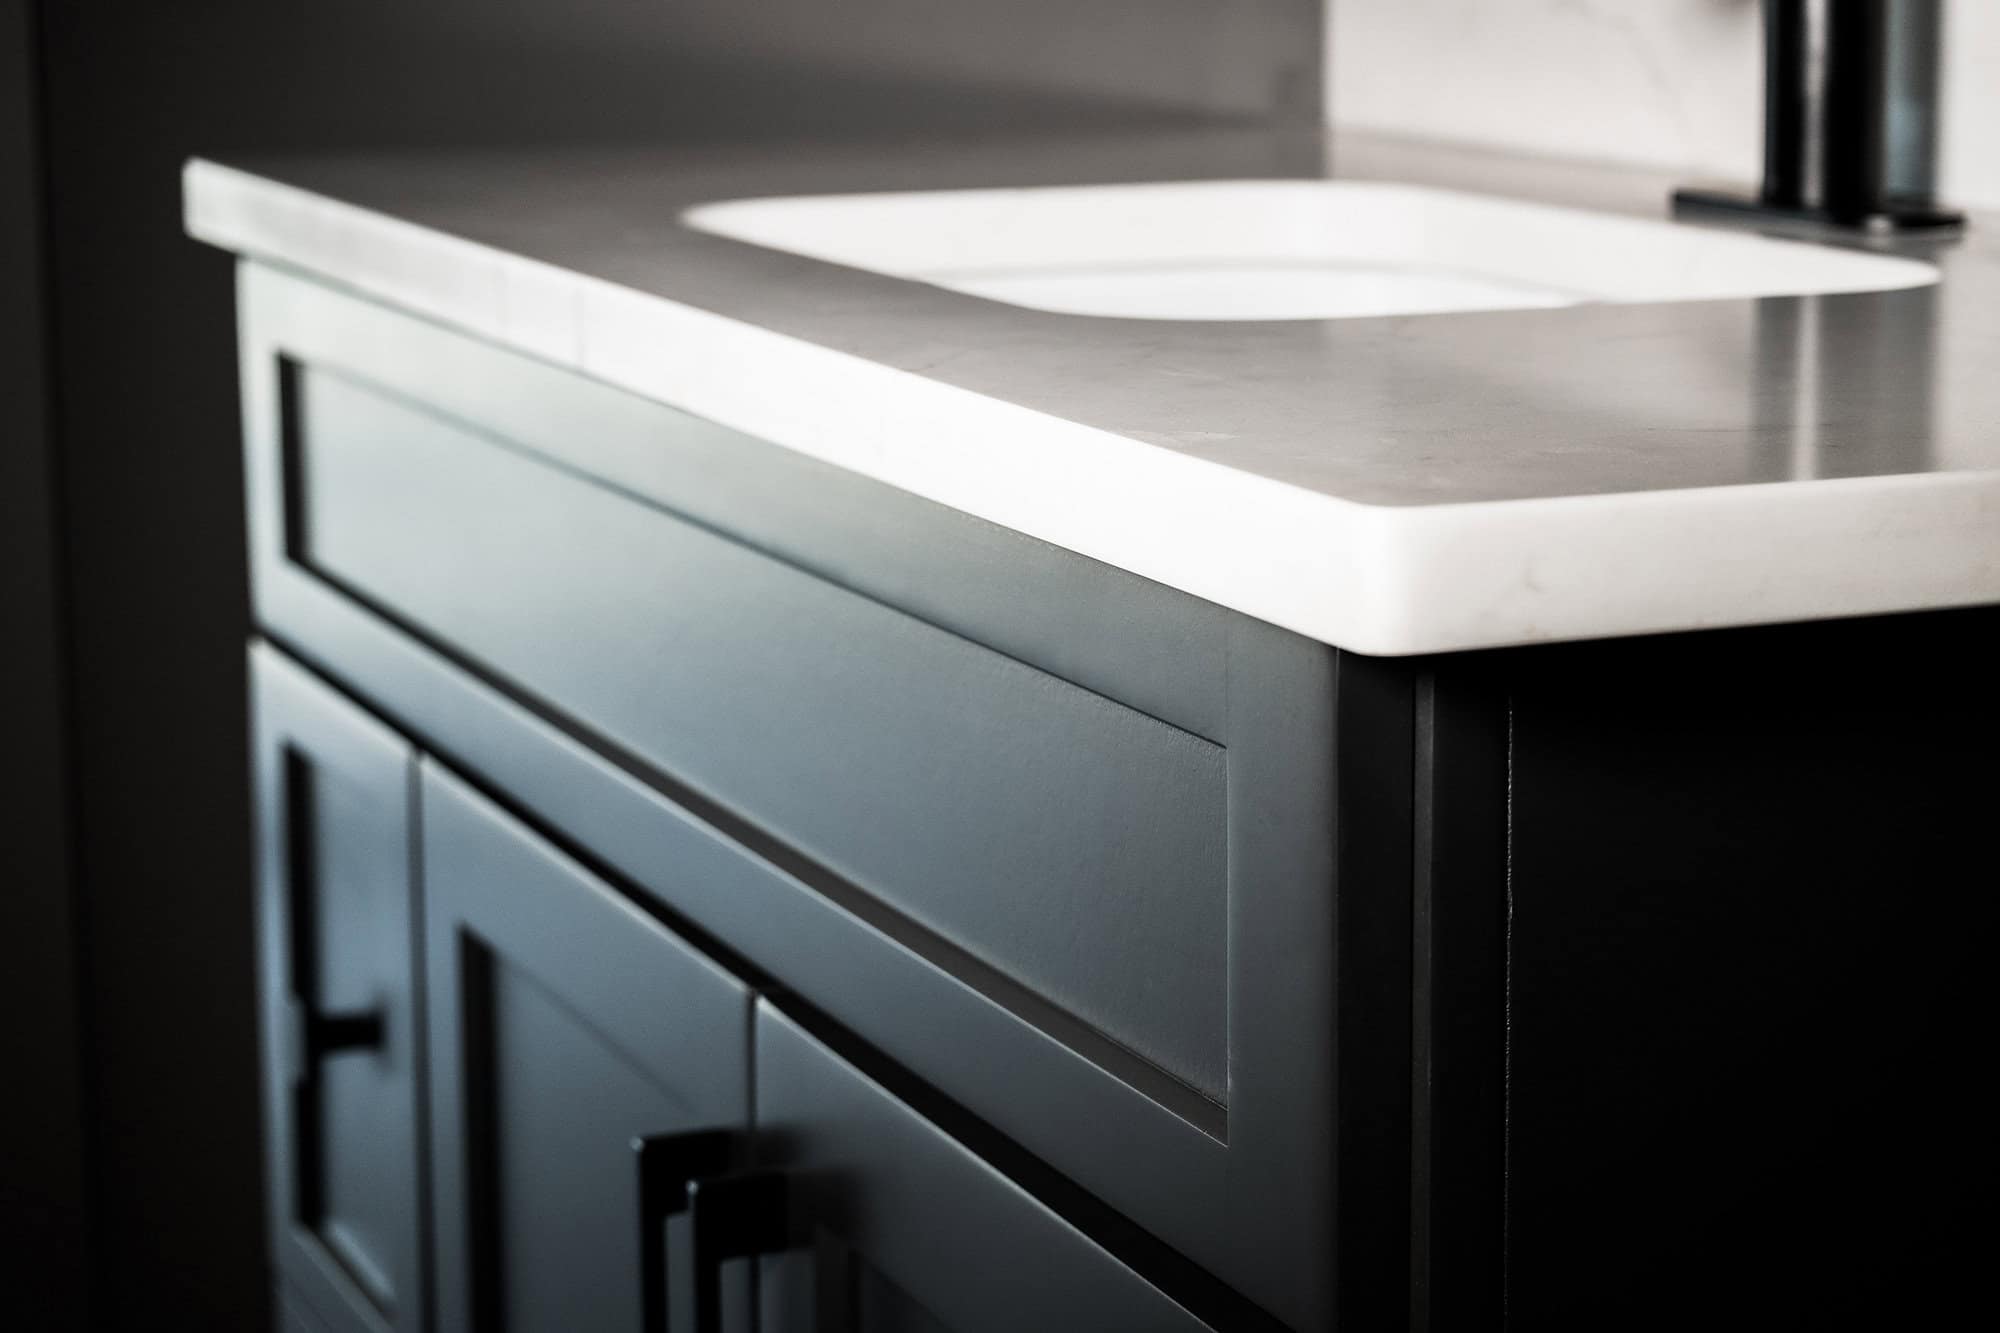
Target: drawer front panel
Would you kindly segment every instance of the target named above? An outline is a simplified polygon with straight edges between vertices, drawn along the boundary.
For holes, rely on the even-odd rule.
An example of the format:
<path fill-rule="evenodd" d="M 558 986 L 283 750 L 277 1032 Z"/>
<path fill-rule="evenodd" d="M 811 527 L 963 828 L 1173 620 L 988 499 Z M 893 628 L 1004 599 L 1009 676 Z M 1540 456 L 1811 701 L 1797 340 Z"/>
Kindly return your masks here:
<path fill-rule="evenodd" d="M 834 873 L 918 928 L 901 935 L 939 938 L 1221 1103 L 1226 1098 L 1226 798 L 1222 747 L 760 553 L 505 441 L 348 378 L 301 369 L 293 375 L 295 558 L 412 628 Z"/>

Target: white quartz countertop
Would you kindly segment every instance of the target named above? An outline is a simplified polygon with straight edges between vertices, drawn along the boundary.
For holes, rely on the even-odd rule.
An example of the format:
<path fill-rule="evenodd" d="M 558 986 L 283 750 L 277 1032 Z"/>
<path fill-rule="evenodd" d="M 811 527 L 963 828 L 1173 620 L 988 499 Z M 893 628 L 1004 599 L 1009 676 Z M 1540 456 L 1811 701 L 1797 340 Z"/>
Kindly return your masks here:
<path fill-rule="evenodd" d="M 1938 286 L 1877 293 L 1334 320 L 1231 323 L 1104 319 L 1036 311 L 727 240 L 680 224 L 687 207 L 732 198 L 869 190 L 1327 174 L 1441 184 L 1633 213 L 1663 210 L 1660 180 L 1358 140 L 1239 131 L 893 146 L 755 146 L 328 157 L 187 167 L 187 230 L 213 245 L 309 274 L 1343 648 L 1399 655 L 2000 602 L 2000 253 L 1979 228 L 1964 244 L 1911 250 L 1944 266 Z"/>

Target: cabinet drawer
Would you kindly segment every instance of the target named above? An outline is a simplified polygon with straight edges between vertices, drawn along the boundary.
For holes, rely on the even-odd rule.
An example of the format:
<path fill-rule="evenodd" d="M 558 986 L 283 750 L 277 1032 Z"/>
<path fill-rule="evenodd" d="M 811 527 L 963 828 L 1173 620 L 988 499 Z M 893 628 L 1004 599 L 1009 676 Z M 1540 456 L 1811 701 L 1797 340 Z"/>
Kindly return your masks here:
<path fill-rule="evenodd" d="M 812 863 L 924 944 L 962 953 L 1145 1058 L 1216 1103 L 1225 1097 L 1225 791 L 1222 747 L 722 536 L 585 468 L 594 460 L 545 454 L 342 374 L 302 366 L 291 375 L 297 560 L 417 633 L 622 751 L 639 765 Z M 696 425 L 658 408 L 662 448 Z M 593 426 L 580 402 L 578 429 Z"/>
<path fill-rule="evenodd" d="M 693 417 L 364 301 L 251 265 L 240 274 L 255 609 L 263 629 L 370 700 L 428 748 L 488 785 L 1089 1194 L 1295 1327 L 1364 1324 L 1408 1294 L 1397 1214 L 1408 1209 L 1411 706 L 1406 676 Z"/>
<path fill-rule="evenodd" d="M 768 1004 L 761 1003 L 756 1021 L 756 1172 L 695 1185 L 692 1230 L 697 1255 L 760 1249 L 759 1327 L 766 1333 L 870 1333 L 914 1329 L 951 1333 L 1008 1333 L 1028 1329 L 1088 1329 L 1103 1333 L 1195 1333 L 1206 1325 Z"/>

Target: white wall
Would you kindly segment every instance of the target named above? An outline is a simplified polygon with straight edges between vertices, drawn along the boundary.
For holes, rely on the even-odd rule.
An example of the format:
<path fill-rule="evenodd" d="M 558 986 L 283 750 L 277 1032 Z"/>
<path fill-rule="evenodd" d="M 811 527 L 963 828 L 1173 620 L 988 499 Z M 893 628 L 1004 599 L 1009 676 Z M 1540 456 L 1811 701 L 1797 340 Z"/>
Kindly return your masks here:
<path fill-rule="evenodd" d="M 1759 0 L 1330 0 L 1329 114 L 1334 124 L 1568 156 L 1667 168 L 1698 178 L 1749 181 L 1759 173 L 1761 147 L 1761 21 Z M 1944 193 L 1957 203 L 2000 208 L 2000 0 L 1946 0 Z"/>

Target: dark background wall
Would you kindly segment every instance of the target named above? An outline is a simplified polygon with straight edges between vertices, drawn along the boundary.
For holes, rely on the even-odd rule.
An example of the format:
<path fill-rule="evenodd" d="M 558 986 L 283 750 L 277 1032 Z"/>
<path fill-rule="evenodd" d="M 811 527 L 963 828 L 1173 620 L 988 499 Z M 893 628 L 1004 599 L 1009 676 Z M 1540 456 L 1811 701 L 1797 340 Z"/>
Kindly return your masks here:
<path fill-rule="evenodd" d="M 71 909 L 57 572 L 55 461 L 46 408 L 38 98 L 30 7 L 22 0 L 0 3 L 0 411 L 0 648 L 0 1248 L 0 1274 L 27 1309 L 74 1303 L 83 1286 L 83 1165 L 74 933 Z"/>
<path fill-rule="evenodd" d="M 0 55 L 0 369 L 9 418 L 0 460 L 0 626 L 5 642 L 0 992 L 7 1168 L 0 1193 L 0 1279 L 43 1303 L 32 1328 L 80 1327 L 86 1286 L 96 1327 L 257 1328 L 265 1319 L 254 1078 L 242 650 L 247 624 L 228 261 L 181 238 L 177 170 L 190 153 L 449 143 L 1033 131 L 1055 126 L 1218 116 L 1318 120 L 1321 0 L 351 0 L 337 5 L 291 0 L 6 0 Z"/>

